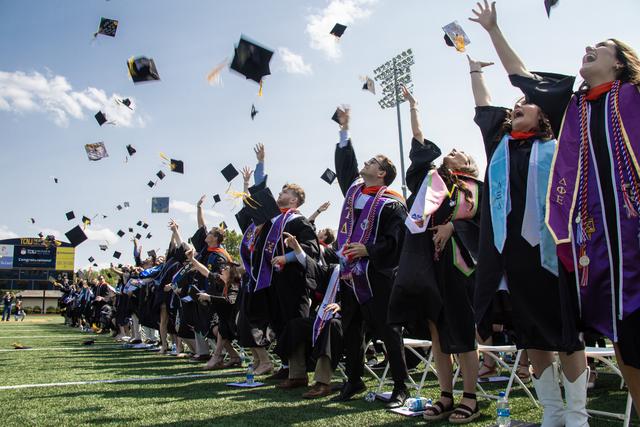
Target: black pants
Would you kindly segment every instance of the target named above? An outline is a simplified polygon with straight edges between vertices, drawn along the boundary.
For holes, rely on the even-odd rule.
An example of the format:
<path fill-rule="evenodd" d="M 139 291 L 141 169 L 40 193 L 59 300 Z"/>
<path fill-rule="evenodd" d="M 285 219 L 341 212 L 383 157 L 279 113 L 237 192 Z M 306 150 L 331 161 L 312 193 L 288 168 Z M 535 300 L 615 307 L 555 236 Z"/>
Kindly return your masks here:
<path fill-rule="evenodd" d="M 374 297 L 361 306 L 358 302 L 352 290 L 346 286 L 340 286 L 344 290 L 342 298 L 342 322 L 344 334 L 344 340 L 346 359 L 346 372 L 349 382 L 355 383 L 360 381 L 364 371 L 364 356 L 366 344 L 365 339 L 365 327 L 375 336 L 383 341 L 386 348 L 392 376 L 395 385 L 399 385 L 404 383 L 408 376 L 404 354 L 402 337 L 399 328 L 394 328 L 386 323 L 387 315 L 387 307 L 390 295 L 390 289 L 374 289 Z"/>

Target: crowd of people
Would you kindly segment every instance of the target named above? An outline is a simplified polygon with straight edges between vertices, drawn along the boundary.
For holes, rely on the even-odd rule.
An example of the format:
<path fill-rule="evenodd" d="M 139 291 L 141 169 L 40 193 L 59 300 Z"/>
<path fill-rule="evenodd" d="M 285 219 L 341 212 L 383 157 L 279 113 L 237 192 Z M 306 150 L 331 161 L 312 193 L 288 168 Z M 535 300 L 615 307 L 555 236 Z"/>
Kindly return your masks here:
<path fill-rule="evenodd" d="M 487 157 L 487 172 L 482 180 L 475 160 L 460 147 L 443 156 L 437 144 L 424 137 L 417 98 L 403 87 L 403 94 L 409 104 L 413 138 L 406 181 L 411 194 L 407 200 L 389 188 L 397 176 L 396 167 L 386 155 L 376 155 L 359 167 L 349 129 L 351 110 L 345 106 L 338 109 L 339 137 L 335 150 L 335 170 L 344 199 L 336 229 L 315 230 L 314 219 L 328 207 L 324 205 L 307 218 L 299 211 L 305 200 L 305 190 L 295 183 L 284 184 L 276 198 L 267 185 L 264 145 L 255 146 L 256 170 L 244 168 L 245 204 L 236 217 L 244 235 L 235 261 L 225 250 L 225 227 L 207 227 L 202 208 L 204 197 L 197 203 L 197 230 L 186 242 L 176 221 L 170 222 L 171 238 L 166 254 L 143 257 L 138 242 L 134 241 L 135 265 L 111 269 L 118 279 L 115 289 L 101 276 L 93 282 L 61 283 L 66 318 L 73 325 L 113 330 L 115 339 L 135 345 L 150 337 L 157 339 L 160 353 L 184 355 L 185 348 L 209 370 L 243 366 L 237 347 L 250 351 L 255 375 L 280 380 L 277 389 L 308 388 L 308 371 L 314 371 L 314 384 L 303 392 L 306 399 L 333 395 L 333 401 L 346 401 L 363 392 L 364 355 L 371 339 L 383 342 L 394 385 L 387 407 L 401 406 L 407 398 L 408 360 L 404 354 L 403 337 L 431 339 L 441 397 L 424 412 L 424 419 L 466 423 L 480 416 L 475 391 L 478 376 L 495 375 L 495 366 L 488 360 L 480 363 L 476 343 L 490 340 L 495 331 L 509 330 L 517 348 L 526 349 L 530 366 L 524 363 L 518 374 L 531 379 L 544 410 L 542 426 L 587 426 L 586 397 L 590 374 L 585 354 L 585 336 L 610 339 L 615 349 L 618 364 L 637 409 L 640 405 L 640 270 L 637 261 L 640 250 L 640 167 L 636 158 L 640 155 L 640 61 L 629 45 L 612 38 L 586 48 L 579 73 L 585 81 L 574 94 L 575 76 L 531 72 L 507 42 L 498 25 L 495 3 L 477 6 L 472 19 L 486 30 L 511 83 L 524 93 L 512 108 L 494 107 L 482 73 L 490 63 L 468 59 L 475 116 Z M 461 401 L 454 403 L 451 355 L 457 355 L 465 385 Z M 342 361 L 347 378 L 339 390 L 331 388 L 331 376 Z M 556 353 L 561 363 L 561 379 L 553 366 Z M 276 373 L 271 350 L 282 363 Z"/>

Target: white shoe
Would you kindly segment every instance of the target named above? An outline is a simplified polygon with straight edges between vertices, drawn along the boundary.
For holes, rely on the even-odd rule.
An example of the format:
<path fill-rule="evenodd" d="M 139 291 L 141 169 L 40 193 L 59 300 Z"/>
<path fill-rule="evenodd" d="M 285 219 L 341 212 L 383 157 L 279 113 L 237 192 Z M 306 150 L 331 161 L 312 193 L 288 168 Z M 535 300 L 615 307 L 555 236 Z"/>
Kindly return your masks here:
<path fill-rule="evenodd" d="M 568 427 L 581 427 L 588 426 L 588 414 L 586 410 L 587 391 L 587 387 L 590 370 L 588 366 L 579 377 L 572 383 L 562 373 L 562 378 L 564 386 L 567 405 L 565 413 L 565 425 Z"/>
<path fill-rule="evenodd" d="M 543 372 L 538 379 L 532 374 L 532 380 L 537 394 L 538 400 L 543 407 L 543 419 L 541 427 L 563 427 L 565 423 L 564 410 L 564 404 L 556 372 L 553 365 L 549 365 Z"/>

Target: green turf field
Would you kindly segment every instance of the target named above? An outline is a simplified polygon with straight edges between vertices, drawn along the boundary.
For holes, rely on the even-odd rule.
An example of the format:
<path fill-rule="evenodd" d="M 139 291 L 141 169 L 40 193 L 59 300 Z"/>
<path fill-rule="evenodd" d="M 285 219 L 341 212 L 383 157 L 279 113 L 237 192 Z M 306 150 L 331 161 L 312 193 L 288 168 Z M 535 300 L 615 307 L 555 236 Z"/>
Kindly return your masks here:
<path fill-rule="evenodd" d="M 244 379 L 243 370 L 219 371 L 195 378 L 180 377 L 201 374 L 200 365 L 142 350 L 124 350 L 105 335 L 96 336 L 63 326 L 61 316 L 31 317 L 24 322 L 1 322 L 0 327 L 0 359 L 2 386 L 62 383 L 103 380 L 133 380 L 124 382 L 32 387 L 0 390 L 0 407 L 5 407 L 5 425 L 76 425 L 85 424 L 114 425 L 284 425 L 361 426 L 365 425 L 426 424 L 422 419 L 410 419 L 385 411 L 380 403 L 368 403 L 362 398 L 343 404 L 330 403 L 328 398 L 311 401 L 298 399 L 303 390 L 285 391 L 276 390 L 273 384 L 257 389 L 234 389 L 224 385 L 228 382 Z M 619 379 L 611 375 L 600 375 L 595 390 L 590 392 L 589 408 L 622 413 L 627 393 L 618 389 Z M 510 399 L 513 420 L 539 421 L 541 414 L 521 390 L 515 389 Z M 495 401 L 479 400 L 483 415 L 474 425 L 494 425 Z M 438 393 L 435 378 L 432 374 L 422 395 L 436 399 Z M 591 418 L 591 426 L 620 426 L 620 421 L 602 418 Z M 31 347 L 35 350 L 11 350 L 14 341 Z M 83 340 L 95 337 L 95 345 L 87 347 L 81 345 Z M 178 377 L 145 382 L 140 379 L 152 379 L 167 376 Z M 372 390 L 375 382 L 369 378 L 367 382 Z M 636 417 L 631 425 L 640 425 Z M 499 386 L 489 388 L 497 393 Z"/>

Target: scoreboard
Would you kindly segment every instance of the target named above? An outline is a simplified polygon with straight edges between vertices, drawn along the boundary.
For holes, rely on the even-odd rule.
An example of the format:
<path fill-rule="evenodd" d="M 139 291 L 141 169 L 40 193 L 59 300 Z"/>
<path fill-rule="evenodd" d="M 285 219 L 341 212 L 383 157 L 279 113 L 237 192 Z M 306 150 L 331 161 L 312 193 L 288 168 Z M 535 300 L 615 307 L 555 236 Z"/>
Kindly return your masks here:
<path fill-rule="evenodd" d="M 13 239 L 0 240 L 0 269 L 41 270 L 74 271 L 75 248 L 68 243 L 56 241 L 46 246 L 40 238 L 17 238 Z"/>

